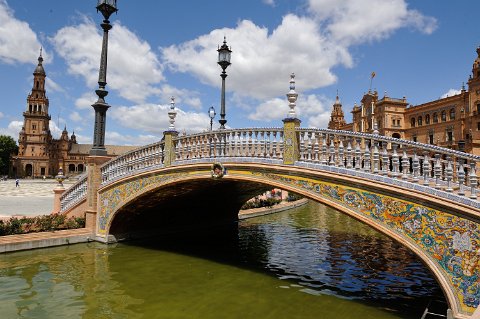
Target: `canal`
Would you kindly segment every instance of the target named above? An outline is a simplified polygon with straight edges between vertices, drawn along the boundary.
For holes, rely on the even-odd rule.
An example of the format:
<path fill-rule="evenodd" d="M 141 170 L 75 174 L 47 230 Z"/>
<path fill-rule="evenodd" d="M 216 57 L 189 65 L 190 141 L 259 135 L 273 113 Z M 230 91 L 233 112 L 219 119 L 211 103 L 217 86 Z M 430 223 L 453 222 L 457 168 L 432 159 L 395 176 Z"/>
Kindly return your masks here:
<path fill-rule="evenodd" d="M 322 205 L 312 202 L 307 205 L 290 211 L 244 220 L 233 226 L 218 226 L 186 232 L 172 232 L 154 240 L 123 243 L 108 246 L 96 243 L 82 244 L 0 255 L 0 315 L 2 319 L 27 318 L 243 318 L 419 318 L 429 300 L 435 296 L 441 296 L 441 290 L 429 272 L 408 249 L 357 221 Z"/>

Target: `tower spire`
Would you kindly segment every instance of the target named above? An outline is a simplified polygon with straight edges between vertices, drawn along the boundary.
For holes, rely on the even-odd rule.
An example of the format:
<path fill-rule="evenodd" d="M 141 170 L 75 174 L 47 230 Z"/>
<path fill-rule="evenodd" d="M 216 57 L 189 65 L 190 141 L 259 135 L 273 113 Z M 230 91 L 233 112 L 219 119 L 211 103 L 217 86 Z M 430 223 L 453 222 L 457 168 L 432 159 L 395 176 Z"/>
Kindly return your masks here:
<path fill-rule="evenodd" d="M 338 89 L 337 90 L 336 100 L 333 106 L 332 112 L 331 114 L 331 118 L 328 124 L 328 128 L 337 130 L 342 128 L 346 123 L 346 122 L 344 118 L 344 113 L 342 109 L 342 105 L 339 98 Z"/>

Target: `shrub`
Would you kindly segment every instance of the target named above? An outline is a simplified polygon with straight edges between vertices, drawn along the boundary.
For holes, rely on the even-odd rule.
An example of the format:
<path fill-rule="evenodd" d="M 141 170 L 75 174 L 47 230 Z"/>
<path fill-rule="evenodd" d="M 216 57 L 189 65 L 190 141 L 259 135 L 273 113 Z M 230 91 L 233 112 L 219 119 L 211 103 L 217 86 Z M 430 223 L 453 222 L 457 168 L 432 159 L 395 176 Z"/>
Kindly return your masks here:
<path fill-rule="evenodd" d="M 76 229 L 85 227 L 85 218 L 73 217 L 68 218 L 62 214 L 52 214 L 50 215 L 45 215 L 28 218 L 29 217 L 20 218 L 20 219 L 13 217 L 6 221 L 0 220 L 0 236 L 9 235 L 30 233 L 33 232 L 40 232 L 67 229 Z"/>

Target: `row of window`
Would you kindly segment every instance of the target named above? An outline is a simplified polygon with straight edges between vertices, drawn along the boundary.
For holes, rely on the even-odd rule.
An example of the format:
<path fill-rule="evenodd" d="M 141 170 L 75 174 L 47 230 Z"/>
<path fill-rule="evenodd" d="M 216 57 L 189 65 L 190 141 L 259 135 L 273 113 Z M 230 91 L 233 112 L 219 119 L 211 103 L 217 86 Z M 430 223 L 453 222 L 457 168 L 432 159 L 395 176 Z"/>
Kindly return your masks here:
<path fill-rule="evenodd" d="M 451 131 L 447 131 L 446 142 L 453 142 L 453 132 Z M 431 144 L 435 144 L 434 138 L 434 134 L 429 134 L 428 137 L 428 143 Z M 417 141 L 417 137 L 415 134 L 413 137 L 412 135 L 412 140 L 415 142 L 419 142 Z M 466 138 L 469 139 L 468 133 Z"/>
<path fill-rule="evenodd" d="M 410 121 L 411 121 L 411 127 L 415 127 L 416 125 L 421 126 L 423 125 L 423 118 L 424 117 L 420 116 L 418 118 L 412 117 Z M 447 113 L 444 109 L 440 115 L 441 121 L 443 122 L 447 121 Z M 455 120 L 455 110 L 453 107 L 449 112 L 449 119 L 451 120 Z M 438 113 L 434 112 L 432 116 L 433 123 L 438 123 L 439 121 Z M 426 114 L 428 115 L 425 115 L 425 124 L 427 125 L 431 123 L 431 121 L 430 114 Z"/>

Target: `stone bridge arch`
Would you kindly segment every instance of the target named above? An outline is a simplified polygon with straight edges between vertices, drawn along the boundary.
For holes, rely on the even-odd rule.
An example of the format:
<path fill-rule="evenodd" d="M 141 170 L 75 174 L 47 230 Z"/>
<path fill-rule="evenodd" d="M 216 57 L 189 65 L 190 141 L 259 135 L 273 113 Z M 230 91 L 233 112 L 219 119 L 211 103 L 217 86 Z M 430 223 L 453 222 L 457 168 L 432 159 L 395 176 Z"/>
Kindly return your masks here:
<path fill-rule="evenodd" d="M 388 235 L 410 249 L 421 258 L 437 279 L 445 294 L 453 312 L 459 316 L 473 313 L 480 299 L 480 225 L 477 212 L 468 205 L 446 199 L 439 200 L 422 192 L 404 189 L 392 184 L 376 182 L 366 179 L 300 167 L 257 163 L 226 163 L 227 173 L 219 182 L 248 185 L 240 201 L 248 199 L 250 195 L 272 187 L 277 187 L 304 195 L 309 198 L 332 207 L 355 218 Z M 138 199 L 175 185 L 193 185 L 198 188 L 211 182 L 211 164 L 189 164 L 169 167 L 121 179 L 99 189 L 98 196 L 97 235 L 105 241 L 109 241 L 109 232 L 116 215 Z M 230 217 L 240 206 L 238 201 L 228 207 Z"/>

